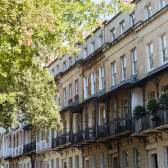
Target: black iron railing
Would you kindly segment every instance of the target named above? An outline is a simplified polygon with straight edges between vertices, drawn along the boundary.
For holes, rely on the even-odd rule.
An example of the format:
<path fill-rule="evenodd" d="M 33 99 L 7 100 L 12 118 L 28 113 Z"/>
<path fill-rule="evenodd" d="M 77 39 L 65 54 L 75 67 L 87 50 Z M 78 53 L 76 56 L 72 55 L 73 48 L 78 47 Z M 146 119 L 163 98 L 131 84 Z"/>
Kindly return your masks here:
<path fill-rule="evenodd" d="M 59 147 L 59 146 L 68 144 L 72 145 L 76 145 L 81 144 L 87 142 L 99 140 L 118 136 L 127 134 L 128 133 L 138 133 L 145 130 L 158 127 L 163 125 L 168 124 L 168 108 L 163 108 L 165 109 L 159 109 L 157 113 L 154 115 L 149 114 L 138 119 L 133 118 L 131 117 L 121 118 L 117 118 L 113 120 L 98 126 L 94 126 L 86 128 L 75 133 L 69 133 L 63 134 L 54 139 L 53 140 L 53 148 Z"/>
<path fill-rule="evenodd" d="M 28 153 L 33 152 L 36 150 L 36 142 L 32 142 L 28 144 L 25 144 L 23 148 L 23 152 L 24 154 Z"/>
<path fill-rule="evenodd" d="M 97 130 L 97 134 L 96 138 L 98 139 L 105 138 L 109 136 L 109 127 L 108 123 L 104 123 L 104 124 L 98 126 Z"/>
<path fill-rule="evenodd" d="M 125 119 L 119 118 L 118 118 L 114 119 L 114 120 L 107 123 L 102 124 L 104 125 L 98 126 L 97 133 L 97 139 L 101 139 L 113 136 L 116 136 L 120 134 L 128 131 L 132 131 L 132 125 L 131 118 L 123 118 Z"/>
<path fill-rule="evenodd" d="M 95 139 L 96 135 L 96 127 L 94 126 L 86 128 L 85 127 L 84 134 L 84 140 L 87 141 Z"/>
<path fill-rule="evenodd" d="M 168 108 L 161 108 L 154 114 L 148 114 L 145 116 L 140 117 L 142 118 L 137 119 L 133 119 L 134 125 L 134 132 L 138 133 L 139 132 L 149 129 L 153 129 L 164 125 L 167 124 L 168 124 Z"/>
<path fill-rule="evenodd" d="M 84 142 L 84 131 L 77 131 L 79 132 L 74 133 L 72 137 L 72 144 L 78 144 L 82 142 L 83 140 Z"/>
<path fill-rule="evenodd" d="M 55 148 L 60 147 L 58 146 L 66 145 L 72 142 L 72 133 L 64 133 L 59 135 L 55 138 L 53 138 L 52 143 L 52 147 Z"/>

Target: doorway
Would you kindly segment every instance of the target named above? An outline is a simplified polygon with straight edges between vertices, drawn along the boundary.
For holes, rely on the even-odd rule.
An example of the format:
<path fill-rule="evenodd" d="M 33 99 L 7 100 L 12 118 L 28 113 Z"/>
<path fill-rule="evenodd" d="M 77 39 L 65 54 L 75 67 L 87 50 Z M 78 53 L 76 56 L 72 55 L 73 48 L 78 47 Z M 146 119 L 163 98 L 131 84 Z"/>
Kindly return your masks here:
<path fill-rule="evenodd" d="M 116 155 L 110 154 L 109 157 L 109 165 L 110 167 L 108 168 L 118 168 L 118 157 Z"/>
<path fill-rule="evenodd" d="M 150 156 L 151 160 L 151 168 L 158 168 L 158 160 L 157 153 L 151 154 L 151 158 Z"/>

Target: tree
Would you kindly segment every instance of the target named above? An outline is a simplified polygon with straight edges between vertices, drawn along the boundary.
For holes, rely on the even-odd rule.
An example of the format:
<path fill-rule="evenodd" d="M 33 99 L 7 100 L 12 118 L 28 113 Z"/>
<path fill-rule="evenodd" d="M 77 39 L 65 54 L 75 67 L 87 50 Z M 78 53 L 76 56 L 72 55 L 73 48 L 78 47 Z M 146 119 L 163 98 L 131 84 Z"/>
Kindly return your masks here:
<path fill-rule="evenodd" d="M 114 10 L 124 10 L 130 8 L 130 5 L 120 0 L 113 0 L 110 2 L 103 1 L 97 2 L 89 0 L 10 0 L 0 0 L 0 120 L 1 126 L 8 128 L 14 125 L 18 121 L 22 120 L 26 123 L 35 126 L 35 127 L 43 125 L 50 127 L 60 127 L 60 119 L 57 108 L 54 102 L 54 97 L 56 90 L 53 80 L 49 76 L 45 69 L 40 67 L 48 60 L 51 53 L 54 53 L 54 57 L 60 57 L 67 53 L 72 55 L 76 53 L 76 45 L 78 42 L 82 43 L 84 39 L 83 34 L 84 32 L 88 32 L 100 25 L 102 16 L 109 14 Z"/>

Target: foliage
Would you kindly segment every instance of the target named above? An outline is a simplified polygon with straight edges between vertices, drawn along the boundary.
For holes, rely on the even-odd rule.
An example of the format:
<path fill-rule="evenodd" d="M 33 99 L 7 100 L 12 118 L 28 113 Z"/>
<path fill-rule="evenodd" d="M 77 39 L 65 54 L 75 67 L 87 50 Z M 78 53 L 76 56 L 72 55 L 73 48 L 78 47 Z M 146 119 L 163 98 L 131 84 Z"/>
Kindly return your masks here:
<path fill-rule="evenodd" d="M 145 110 L 143 106 L 139 105 L 137 105 L 134 110 L 134 116 L 137 120 L 138 119 L 141 117 L 145 115 Z"/>
<path fill-rule="evenodd" d="M 159 100 L 161 104 L 162 105 L 166 105 L 167 107 L 168 103 L 168 94 L 165 94 L 161 95 L 161 96 Z"/>
<path fill-rule="evenodd" d="M 157 112 L 158 108 L 158 104 L 157 100 L 153 99 L 149 100 L 146 107 L 147 107 L 147 110 L 153 114 L 155 114 Z"/>
<path fill-rule="evenodd" d="M 65 54 L 76 54 L 76 45 L 78 42 L 82 43 L 84 39 L 83 34 L 92 30 L 96 27 L 101 25 L 101 17 L 114 11 L 114 7 L 117 10 L 124 10 L 130 8 L 129 5 L 121 0 L 111 0 L 111 2 L 107 3 L 103 0 L 98 2 L 87 0 L 82 1 L 78 0 L 70 1 L 72 0 L 0 0 L 0 108 L 1 112 L 0 117 L 0 125 L 6 128 L 11 127 L 22 119 L 25 123 L 29 123 L 36 127 L 42 125 L 59 128 L 60 126 L 60 117 L 56 106 L 53 99 L 55 92 L 54 82 L 51 79 L 45 69 L 40 68 L 50 57 L 51 53 L 56 57 L 62 56 Z"/>
<path fill-rule="evenodd" d="M 60 118 L 56 104 L 54 101 L 54 97 L 56 92 L 56 89 L 53 78 L 49 75 L 47 69 L 43 69 L 41 68 L 37 65 L 33 64 L 31 69 L 26 69 L 23 73 L 18 76 L 18 90 L 23 94 L 17 95 L 18 110 L 22 112 L 25 115 L 21 117 L 21 121 L 19 122 L 23 122 L 29 125 L 32 125 L 36 127 L 41 127 L 41 123 L 43 124 L 42 126 L 46 128 L 50 127 L 51 128 L 52 128 L 61 129 Z"/>

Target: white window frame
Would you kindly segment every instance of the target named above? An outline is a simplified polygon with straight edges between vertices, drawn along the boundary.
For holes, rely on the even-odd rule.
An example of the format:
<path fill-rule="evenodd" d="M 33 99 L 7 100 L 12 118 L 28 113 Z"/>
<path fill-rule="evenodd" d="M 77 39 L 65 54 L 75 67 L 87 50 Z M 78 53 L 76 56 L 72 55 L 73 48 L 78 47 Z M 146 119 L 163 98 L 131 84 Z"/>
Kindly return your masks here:
<path fill-rule="evenodd" d="M 88 51 L 87 47 L 85 47 L 83 51 L 84 53 L 84 58 L 86 58 L 87 57 Z"/>
<path fill-rule="evenodd" d="M 140 158 L 137 157 L 140 157 L 140 154 L 138 149 L 137 148 L 133 148 L 133 153 L 134 163 L 134 167 L 136 168 L 140 168 L 141 167 L 140 164 Z"/>
<path fill-rule="evenodd" d="M 135 15 L 135 11 L 131 13 L 130 16 L 130 23 L 131 27 L 135 25 L 135 19 L 136 19 Z"/>
<path fill-rule="evenodd" d="M 103 43 L 103 34 L 100 34 L 98 38 L 99 38 L 99 47 L 101 47 Z"/>
<path fill-rule="evenodd" d="M 96 156 L 97 155 L 93 154 L 92 159 L 92 168 L 96 168 Z"/>
<path fill-rule="evenodd" d="M 87 99 L 88 97 L 88 78 L 86 76 L 84 79 L 84 99 Z"/>
<path fill-rule="evenodd" d="M 152 13 L 152 8 L 151 4 L 148 4 L 148 6 L 147 4 L 145 8 L 146 12 L 146 19 L 149 19 L 152 15 L 153 11 Z"/>
<path fill-rule="evenodd" d="M 73 63 L 72 57 L 69 57 L 69 65 L 70 67 Z"/>
<path fill-rule="evenodd" d="M 161 63 L 163 64 L 168 62 L 168 47 L 167 43 L 168 45 L 167 41 L 167 37 L 165 32 L 164 35 L 163 33 L 160 37 L 160 41 L 161 53 Z"/>
<path fill-rule="evenodd" d="M 168 146 L 165 146 L 164 149 L 164 153 L 165 159 L 164 157 L 165 168 L 168 168 Z"/>
<path fill-rule="evenodd" d="M 56 168 L 57 168 L 61 167 L 59 165 L 59 158 L 56 158 Z"/>
<path fill-rule="evenodd" d="M 51 168 L 55 168 L 55 166 L 54 159 L 51 159 Z M 28 168 L 28 166 L 26 167 Z"/>
<path fill-rule="evenodd" d="M 102 153 L 100 159 L 100 168 L 105 168 L 105 157 L 104 153 Z"/>
<path fill-rule="evenodd" d="M 73 158 L 71 157 L 69 157 L 69 168 L 73 168 Z"/>
<path fill-rule="evenodd" d="M 137 73 L 137 52 L 136 47 L 132 49 L 131 52 L 132 68 L 132 75 L 136 75 Z"/>
<path fill-rule="evenodd" d="M 95 41 L 92 41 L 91 44 L 91 52 L 94 52 L 96 48 L 96 46 Z"/>
<path fill-rule="evenodd" d="M 75 81 L 75 95 L 78 95 L 79 91 L 79 80 L 77 78 Z"/>
<path fill-rule="evenodd" d="M 147 44 L 147 57 L 148 61 L 147 59 L 148 65 L 148 71 L 151 71 L 154 67 L 154 51 L 153 42 L 151 42 Z"/>
<path fill-rule="evenodd" d="M 116 79 L 117 71 L 116 66 L 116 62 L 112 62 L 114 63 L 111 63 L 111 67 L 112 79 L 112 85 L 113 87 L 116 83 Z"/>
<path fill-rule="evenodd" d="M 111 41 L 114 41 L 116 37 L 115 36 L 116 34 L 114 26 L 110 31 L 111 35 Z"/>
<path fill-rule="evenodd" d="M 95 94 L 96 92 L 96 73 L 94 71 L 93 74 L 92 72 L 90 76 L 91 80 L 91 95 Z"/>
<path fill-rule="evenodd" d="M 98 125 L 101 125 L 105 123 L 106 121 L 106 117 L 105 104 L 101 103 L 100 105 L 99 103 L 99 114 L 98 118 L 99 116 Z M 102 110 L 103 108 L 103 112 Z"/>
<path fill-rule="evenodd" d="M 66 105 L 67 103 L 67 91 L 66 87 L 64 88 L 63 89 L 63 104 Z"/>
<path fill-rule="evenodd" d="M 80 165 L 80 159 L 78 155 L 76 155 L 75 158 L 75 168 L 79 168 L 80 167 L 79 163 Z"/>
<path fill-rule="evenodd" d="M 59 64 L 56 65 L 57 72 L 58 74 L 60 70 L 59 65 Z"/>
<path fill-rule="evenodd" d="M 125 31 L 125 25 L 126 27 L 125 22 L 125 20 L 122 20 L 120 23 L 120 34 L 123 34 Z"/>
<path fill-rule="evenodd" d="M 104 89 L 105 81 L 105 70 L 103 66 L 102 65 L 99 69 L 99 90 L 100 90 Z"/>
<path fill-rule="evenodd" d="M 123 55 L 121 58 L 121 79 L 122 81 L 126 79 L 126 68 L 127 64 L 126 61 L 127 63 L 126 59 L 126 55 Z"/>
<path fill-rule="evenodd" d="M 88 168 L 89 166 L 89 161 L 90 163 L 89 158 L 85 158 L 84 161 L 84 168 Z"/>
<path fill-rule="evenodd" d="M 128 150 L 123 150 L 122 153 L 123 162 L 123 166 L 124 168 L 128 168 L 129 167 L 128 154 Z"/>
<path fill-rule="evenodd" d="M 63 63 L 63 69 L 66 70 L 67 66 L 67 64 L 65 60 Z"/>
<path fill-rule="evenodd" d="M 72 99 L 72 83 L 70 83 L 69 86 L 69 100 Z"/>

